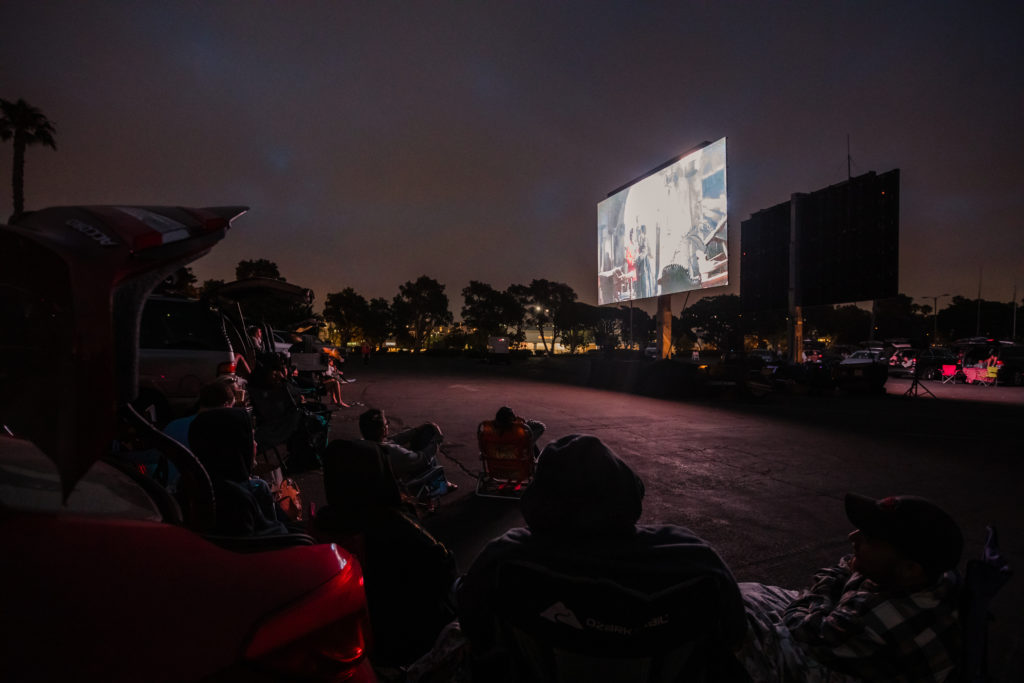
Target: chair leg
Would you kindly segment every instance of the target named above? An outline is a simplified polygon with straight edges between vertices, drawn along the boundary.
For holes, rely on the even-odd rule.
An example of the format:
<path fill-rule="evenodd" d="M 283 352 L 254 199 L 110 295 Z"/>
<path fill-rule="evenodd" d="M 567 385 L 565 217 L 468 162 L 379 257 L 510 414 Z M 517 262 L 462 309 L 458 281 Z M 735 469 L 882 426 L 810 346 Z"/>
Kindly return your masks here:
<path fill-rule="evenodd" d="M 269 455 L 272 452 L 279 468 L 285 473 L 287 472 L 287 464 L 286 466 L 287 457 L 282 457 L 277 445 L 267 447 L 260 447 L 258 453 L 268 464 L 272 464 Z"/>

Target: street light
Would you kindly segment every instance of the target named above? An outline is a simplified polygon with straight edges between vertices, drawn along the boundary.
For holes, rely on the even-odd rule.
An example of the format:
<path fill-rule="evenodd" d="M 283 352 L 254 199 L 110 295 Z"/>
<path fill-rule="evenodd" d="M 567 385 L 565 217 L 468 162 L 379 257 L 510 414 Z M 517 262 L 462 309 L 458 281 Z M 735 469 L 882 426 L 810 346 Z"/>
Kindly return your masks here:
<path fill-rule="evenodd" d="M 951 296 L 947 293 L 946 294 L 936 295 L 928 297 L 928 296 L 923 298 L 933 298 L 933 335 L 932 343 L 934 344 L 937 337 L 937 301 L 939 298 Z"/>

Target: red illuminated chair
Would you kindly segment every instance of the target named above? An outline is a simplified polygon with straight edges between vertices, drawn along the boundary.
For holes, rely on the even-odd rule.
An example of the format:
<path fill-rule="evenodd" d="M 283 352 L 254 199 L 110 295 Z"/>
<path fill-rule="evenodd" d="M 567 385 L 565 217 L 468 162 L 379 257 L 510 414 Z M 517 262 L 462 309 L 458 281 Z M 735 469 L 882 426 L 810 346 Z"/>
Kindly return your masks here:
<path fill-rule="evenodd" d="M 957 365 L 951 364 L 944 364 L 941 368 L 941 380 L 943 384 L 951 383 L 955 383 L 958 373 L 958 369 Z"/>
<path fill-rule="evenodd" d="M 519 499 L 532 480 L 535 468 L 533 437 L 524 423 L 517 422 L 504 429 L 499 428 L 494 421 L 485 421 L 478 426 L 478 441 L 483 469 L 478 478 L 476 494 L 482 497 L 507 498 Z"/>

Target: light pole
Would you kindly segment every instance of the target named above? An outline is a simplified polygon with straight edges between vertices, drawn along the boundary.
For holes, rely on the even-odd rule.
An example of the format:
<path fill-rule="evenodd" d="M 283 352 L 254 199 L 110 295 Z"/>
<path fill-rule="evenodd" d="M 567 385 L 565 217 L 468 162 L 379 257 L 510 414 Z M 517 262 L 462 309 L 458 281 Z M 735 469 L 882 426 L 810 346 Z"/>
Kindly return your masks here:
<path fill-rule="evenodd" d="M 933 298 L 933 336 L 932 343 L 934 344 L 937 337 L 937 301 L 939 298 L 951 296 L 947 293 L 946 294 L 936 295 L 924 298 Z"/>

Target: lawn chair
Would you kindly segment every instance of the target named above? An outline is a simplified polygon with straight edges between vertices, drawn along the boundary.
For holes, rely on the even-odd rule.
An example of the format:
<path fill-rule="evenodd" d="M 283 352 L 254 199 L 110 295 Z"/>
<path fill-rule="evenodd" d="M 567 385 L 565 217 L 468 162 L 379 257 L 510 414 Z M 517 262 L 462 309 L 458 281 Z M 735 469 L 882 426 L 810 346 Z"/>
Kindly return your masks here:
<path fill-rule="evenodd" d="M 482 471 L 478 477 L 476 492 L 477 496 L 510 499 L 519 499 L 534 476 L 535 465 L 533 436 L 524 424 L 515 423 L 505 429 L 500 429 L 494 421 L 485 421 L 478 426 L 478 441 L 481 457 Z"/>
<path fill-rule="evenodd" d="M 961 587 L 960 602 L 960 620 L 963 631 L 964 645 L 963 662 L 957 680 L 963 683 L 988 683 L 992 680 L 988 670 L 988 625 L 991 620 L 990 605 L 995 595 L 1013 575 L 1008 559 L 1002 555 L 998 543 L 998 535 L 994 525 L 986 527 L 987 535 L 981 559 L 968 560 Z"/>
<path fill-rule="evenodd" d="M 255 438 L 260 456 L 269 463 L 271 453 L 282 471 L 287 473 L 289 461 L 297 461 L 298 470 L 320 467 L 320 455 L 326 447 L 329 438 L 331 413 L 316 404 L 297 404 L 285 385 L 272 388 L 258 387 L 250 390 L 250 400 L 256 422 Z M 283 445 L 288 455 L 282 455 L 280 449 Z"/>
<path fill-rule="evenodd" d="M 982 383 L 987 386 L 996 386 L 998 383 L 998 366 L 989 366 L 985 375 L 982 379 Z"/>
<path fill-rule="evenodd" d="M 941 366 L 941 380 L 943 384 L 955 383 L 958 375 L 958 366 L 954 364 L 945 364 Z"/>
<path fill-rule="evenodd" d="M 587 681 L 594 682 L 750 681 L 731 657 L 721 657 L 721 649 L 710 642 L 709 627 L 717 608 L 717 589 L 711 576 L 686 580 L 661 590 L 647 592 L 629 588 L 609 578 L 572 575 L 527 561 L 512 561 L 500 569 L 496 590 L 501 597 L 496 606 L 499 637 L 509 655 L 514 680 L 561 682 Z M 719 660 L 733 660 L 731 668 Z"/>
<path fill-rule="evenodd" d="M 440 497 L 449 492 L 449 486 L 445 472 L 442 466 L 436 465 L 424 473 L 398 482 L 403 493 L 418 509 L 428 514 L 436 513 L 440 506 Z"/>

